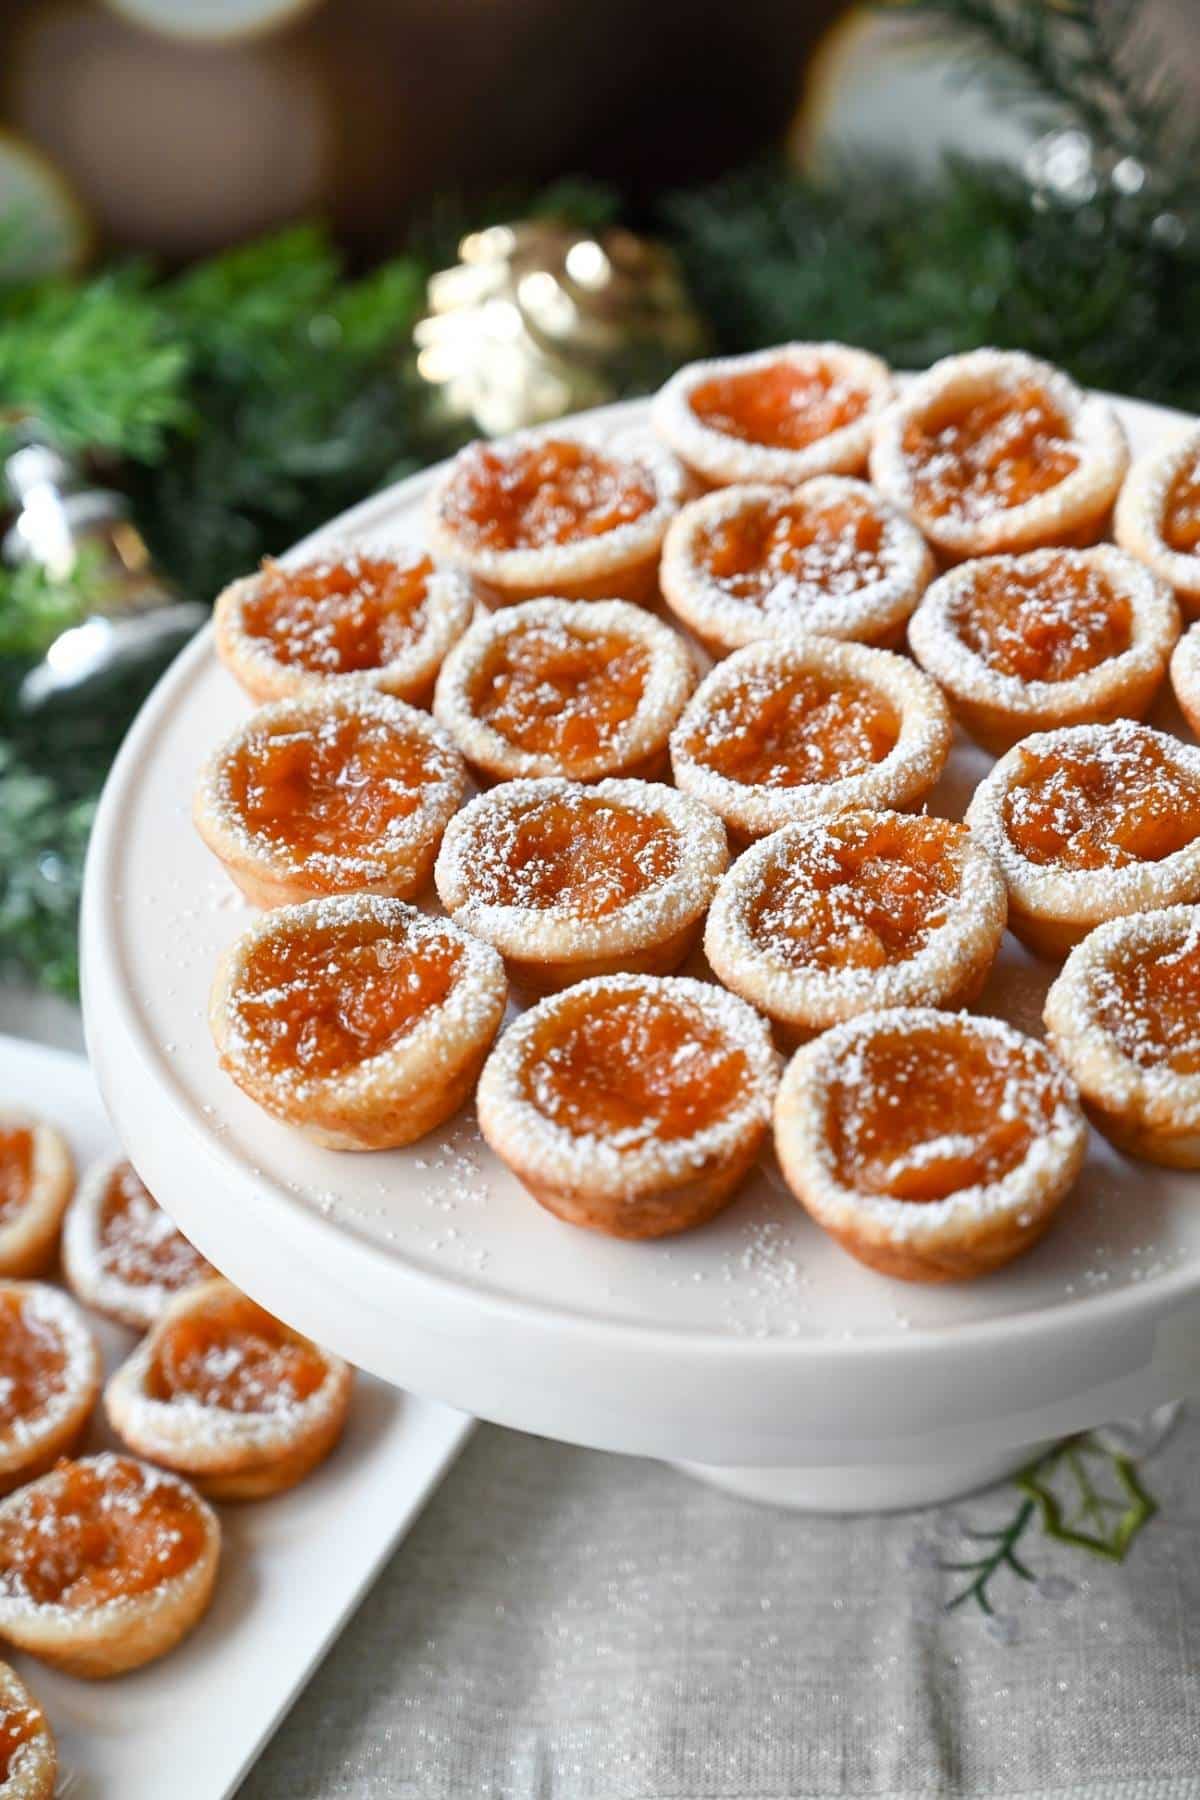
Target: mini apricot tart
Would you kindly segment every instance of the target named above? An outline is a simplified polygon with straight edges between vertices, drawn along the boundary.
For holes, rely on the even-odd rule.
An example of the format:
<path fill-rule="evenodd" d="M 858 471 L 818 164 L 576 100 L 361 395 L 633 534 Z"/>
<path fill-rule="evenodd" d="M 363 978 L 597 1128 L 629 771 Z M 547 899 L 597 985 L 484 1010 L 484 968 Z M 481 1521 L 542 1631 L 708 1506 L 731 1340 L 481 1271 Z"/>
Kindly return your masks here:
<path fill-rule="evenodd" d="M 1138 457 L 1125 480 L 1114 511 L 1114 537 L 1122 547 L 1143 561 L 1171 586 L 1186 617 L 1200 617 L 1200 426 L 1195 426 L 1165 446 Z"/>
<path fill-rule="evenodd" d="M 868 1013 L 838 1025 L 798 1051 L 783 1077 L 775 1109 L 775 1144 L 787 1184 L 818 1225 L 858 1260 L 886 1275 L 909 1281 L 938 1282 L 983 1276 L 1026 1250 L 1043 1234 L 1081 1169 L 1087 1130 L 1073 1081 L 1045 1047 L 997 1019 L 916 1007 Z"/>
<path fill-rule="evenodd" d="M 279 1322 L 230 1284 L 220 1279 L 181 1293 L 107 1385 L 104 1404 L 113 1430 L 131 1450 L 188 1478 L 207 1497 L 222 1501 L 258 1499 L 294 1486 L 331 1452 L 344 1430 L 353 1379 L 348 1365 Z"/>
<path fill-rule="evenodd" d="M 1089 549 L 1050 548 L 1013 556 L 982 558 L 958 565 L 931 585 L 909 624 L 909 643 L 918 662 L 941 685 L 959 719 L 977 740 L 998 755 L 1029 733 L 1079 723 L 1104 723 L 1119 717 L 1141 718 L 1161 686 L 1180 627 L 1178 609 L 1168 586 L 1133 558 L 1106 544 Z"/>
<path fill-rule="evenodd" d="M 1096 925 L 1110 918 L 1200 898 L 1200 749 L 1142 725 L 1121 721 L 1107 725 L 1077 726 L 1031 736 L 1009 750 L 975 792 L 965 819 L 998 861 L 1008 887 L 1010 927 L 1037 953 L 1062 956 Z"/>
<path fill-rule="evenodd" d="M 717 979 L 770 1016 L 785 1044 L 793 1045 L 844 1019 L 882 1007 L 924 1005 L 956 1009 L 978 996 L 1004 935 L 1006 891 L 996 863 L 962 825 L 945 819 L 888 812 L 861 811 L 786 827 L 746 850 L 724 877 L 708 915 L 704 950 Z"/>
<path fill-rule="evenodd" d="M 50 1124 L 19 1111 L 0 1109 L 0 1277 L 23 1278 L 44 1273 L 54 1260 L 63 1216 L 74 1189 L 75 1173 L 72 1155 L 63 1135 Z"/>
<path fill-rule="evenodd" d="M 1170 663 L 1170 678 L 1177 702 L 1193 732 L 1200 737 L 1200 622 L 1189 627 L 1175 646 Z"/>
<path fill-rule="evenodd" d="M 425 713 L 364 685 L 329 693 L 303 694 L 260 709 L 212 755 L 202 771 L 192 809 L 199 833 L 252 905 L 272 907 L 330 894 L 360 891 L 413 899 L 428 885 L 441 833 L 461 802 L 466 782 L 466 767 L 446 732 Z"/>
<path fill-rule="evenodd" d="M 40 1474 L 77 1445 L 88 1424 L 99 1391 L 102 1369 L 95 1341 L 78 1307 L 60 1290 L 43 1283 L 0 1282 L 0 1493 L 5 1493 Z"/>
<path fill-rule="evenodd" d="M 1130 460 L 1124 431 L 1110 404 L 1081 390 L 1061 371 L 1022 352 L 983 349 L 943 359 L 913 381 L 876 422 L 870 459 L 871 477 L 884 495 L 909 515 L 947 561 L 1053 545 L 1094 543 L 1102 534 Z"/>
<path fill-rule="evenodd" d="M 501 959 L 490 947 L 446 920 L 430 917 L 407 903 L 366 894 L 322 899 L 265 913 L 229 950 L 216 976 L 209 1019 L 222 1066 L 240 1088 L 263 1109 L 329 1148 L 370 1150 L 412 1143 L 451 1116 L 468 1096 L 506 1008 L 506 984 Z"/>
<path fill-rule="evenodd" d="M 1072 952 L 1048 994 L 1044 1015 L 1051 1043 L 1076 1080 L 1091 1118 L 1114 1144 L 1133 1155 L 1177 1168 L 1200 1169 L 1200 907 L 1183 905 L 1119 918 L 1097 927 Z"/>
<path fill-rule="evenodd" d="M 571 602 L 547 598 L 518 605 L 479 619 L 450 654 L 439 678 L 433 709 L 479 777 L 486 782 L 553 776 L 589 781 L 612 776 L 652 777 L 666 772 L 668 735 L 695 685 L 698 673 L 691 653 L 679 634 L 644 610 L 619 601 Z"/>
<path fill-rule="evenodd" d="M 950 715 L 936 684 L 906 660 L 889 652 L 817 638 L 746 646 L 716 666 L 700 685 L 670 737 L 672 766 L 678 786 L 710 806 L 742 841 L 764 836 L 788 824 L 864 807 L 905 809 L 919 802 L 935 784 L 946 762 L 952 738 Z"/>
<path fill-rule="evenodd" d="M 657 596 L 657 569 L 664 533 L 688 491 L 682 466 L 646 433 L 560 425 L 517 434 L 492 443 L 471 443 L 446 467 L 429 494 L 427 533 L 437 555 L 464 568 L 481 584 L 490 603 L 500 605 L 552 594 L 573 600 L 617 598 L 647 604 Z"/>
<path fill-rule="evenodd" d="M 463 926 L 502 953 L 513 982 L 530 991 L 548 993 L 583 977 L 625 971 L 661 974 L 679 966 L 698 940 L 705 913 L 729 860 L 724 827 L 705 806 L 664 785 L 614 779 L 590 785 L 548 779 L 507 783 L 474 800 L 456 816 L 446 834 L 435 868 L 436 889 L 447 911 Z"/>
<path fill-rule="evenodd" d="M 479 1125 L 486 1141 L 539 1203 L 562 1220 L 619 1238 L 648 1239 L 678 1233 L 709 1220 L 726 1204 L 756 1158 L 768 1127 L 777 1078 L 777 1061 L 766 1024 L 745 1002 L 717 987 L 690 979 L 619 975 L 588 979 L 534 1006 L 506 1030 L 485 1066 L 478 1092 Z"/>
<path fill-rule="evenodd" d="M 306 562 L 292 566 L 266 560 L 259 572 L 235 581 L 218 597 L 214 615 L 216 654 L 254 701 L 263 702 L 363 679 L 402 700 L 426 705 L 444 656 L 471 621 L 479 597 L 469 579 L 459 571 L 439 568 L 422 549 L 407 546 L 378 551 L 337 546 Z"/>
<path fill-rule="evenodd" d="M 107 1453 L 59 1463 L 53 1470 L 0 1502 L 0 1637 L 66 1673 L 87 1678 L 109 1677 L 138 1667 L 170 1651 L 200 1620 L 210 1601 L 220 1553 L 220 1528 L 213 1510 L 181 1478 L 124 1455 Z"/>
<path fill-rule="evenodd" d="M 88 1170 L 67 1213 L 62 1240 L 63 1271 L 70 1288 L 83 1303 L 109 1319 L 143 1333 L 151 1327 L 175 1293 L 212 1277 L 212 1268 L 173 1223 L 123 1156 L 99 1161 Z"/>
<path fill-rule="evenodd" d="M 55 1742 L 44 1713 L 27 1687 L 7 1664 L 0 1662 L 0 1800 L 53 1800 L 57 1783 L 58 1761 Z"/>
<path fill-rule="evenodd" d="M 932 555 L 916 527 L 863 482 L 833 476 L 817 478 L 790 492 L 763 486 L 726 488 L 686 505 L 668 532 L 660 575 L 663 594 L 671 609 L 715 657 L 760 639 L 789 639 L 801 632 L 895 647 L 934 570 Z"/>
<path fill-rule="evenodd" d="M 687 467 L 710 487 L 762 481 L 791 487 L 822 474 L 857 474 L 865 468 L 874 418 L 894 396 L 891 372 L 877 356 L 836 343 L 793 343 L 751 354 L 694 363 L 679 370 L 656 396 L 652 410 L 653 427 Z"/>

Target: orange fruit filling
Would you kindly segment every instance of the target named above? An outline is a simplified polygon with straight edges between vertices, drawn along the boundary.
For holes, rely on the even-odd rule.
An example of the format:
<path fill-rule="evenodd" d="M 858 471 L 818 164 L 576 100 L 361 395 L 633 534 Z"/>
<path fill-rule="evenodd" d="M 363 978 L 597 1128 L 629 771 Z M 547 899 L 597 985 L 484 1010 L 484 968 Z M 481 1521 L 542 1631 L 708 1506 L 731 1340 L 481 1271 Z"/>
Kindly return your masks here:
<path fill-rule="evenodd" d="M 889 1034 L 885 1028 L 859 1045 L 829 1083 L 827 1123 L 834 1170 L 839 1183 L 855 1192 L 917 1202 L 933 1202 L 975 1185 L 998 1181 L 1022 1161 L 1035 1137 L 1047 1127 L 1065 1090 L 1040 1045 L 1027 1043 L 1017 1046 L 985 1037 L 948 1020 L 944 1026 Z"/>
<path fill-rule="evenodd" d="M 876 689 L 849 677 L 832 677 L 816 671 L 802 670 L 789 673 L 753 672 L 725 693 L 685 741 L 686 752 L 696 761 L 739 783 L 779 788 L 833 781 L 881 762 L 898 742 L 900 722 L 890 701 Z"/>
<path fill-rule="evenodd" d="M 1132 607 L 1097 567 L 1057 557 L 1050 565 L 1037 569 L 976 565 L 972 585 L 961 601 L 954 623 L 960 640 L 992 669 L 1025 681 L 1064 681 L 1083 674 L 1128 650 L 1132 641 Z"/>
<path fill-rule="evenodd" d="M 801 449 L 862 417 L 870 398 L 866 390 L 849 382 L 823 363 L 782 360 L 763 369 L 739 371 L 713 378 L 693 388 L 688 398 L 691 409 L 701 422 L 712 429 L 747 442 L 785 449 Z"/>
<path fill-rule="evenodd" d="M 948 904 L 958 887 L 959 875 L 953 852 L 966 840 L 966 827 L 934 817 L 906 817 L 875 821 L 838 820 L 794 843 L 768 865 L 747 909 L 747 923 L 753 939 L 792 968 L 831 971 L 852 968 L 876 969 L 909 959 L 945 920 Z"/>
<path fill-rule="evenodd" d="M 34 1149 L 34 1137 L 31 1129 L 19 1127 L 0 1128 L 0 1225 L 8 1223 L 22 1210 L 29 1198 L 33 1179 Z"/>
<path fill-rule="evenodd" d="M 763 605 L 771 598 L 797 604 L 827 596 L 849 596 L 882 579 L 886 572 L 883 550 L 884 520 L 878 509 L 862 496 L 853 495 L 817 502 L 796 495 L 749 503 L 705 529 L 699 556 L 711 579 L 725 592 L 750 604 Z"/>
<path fill-rule="evenodd" d="M 112 1174 L 100 1208 L 98 1261 L 104 1274 L 131 1287 L 157 1286 L 173 1293 L 211 1276 L 213 1271 L 148 1192 L 130 1165 L 123 1164 Z"/>
<path fill-rule="evenodd" d="M 561 908 L 584 920 L 606 917 L 673 874 L 679 865 L 680 849 L 677 833 L 663 817 L 630 809 L 590 793 L 544 795 L 508 815 L 486 844 L 480 843 L 474 863 L 479 898 L 487 904 L 543 909 Z"/>
<path fill-rule="evenodd" d="M 22 1491 L 0 1523 L 0 1594 L 78 1610 L 146 1593 L 181 1574 L 194 1563 L 205 1541 L 204 1521 L 196 1500 L 178 1483 L 164 1480 L 126 1456 L 108 1455 L 84 1461 L 61 1461 L 51 1477 Z"/>
<path fill-rule="evenodd" d="M 1097 1014 L 1102 1025 L 1111 1033 L 1124 1053 L 1144 1069 L 1164 1068 L 1183 1077 L 1200 1074 L 1200 933 L 1193 928 L 1179 945 L 1135 957 L 1105 972 L 1107 978 L 1098 983 Z"/>
<path fill-rule="evenodd" d="M 1161 529 L 1164 542 L 1172 551 L 1187 555 L 1195 554 L 1200 547 L 1200 458 L 1189 465 L 1185 463 L 1173 479 L 1166 498 Z"/>
<path fill-rule="evenodd" d="M 1200 784 L 1167 758 L 1154 735 L 1132 729 L 1112 735 L 1101 750 L 1064 747 L 1042 754 L 1024 753 L 1022 772 L 1003 800 L 1003 820 L 1011 843 L 1032 863 L 1072 870 L 1094 870 L 1160 860 L 1188 846 L 1200 832 Z"/>
<path fill-rule="evenodd" d="M 283 1412 L 307 1400 L 324 1382 L 328 1368 L 317 1350 L 243 1295 L 229 1295 L 219 1306 L 214 1304 L 169 1322 L 160 1334 L 146 1377 L 147 1392 L 158 1401 L 187 1401 L 240 1414 Z"/>
<path fill-rule="evenodd" d="M 578 766 L 587 766 L 612 745 L 620 729 L 635 715 L 641 702 L 650 665 L 650 653 L 644 646 L 613 633 L 582 635 L 555 625 L 537 625 L 507 634 L 496 642 L 473 680 L 469 696 L 472 712 L 515 747 L 529 753 L 555 756 L 569 775 Z"/>
<path fill-rule="evenodd" d="M 444 501 L 444 516 L 464 541 L 480 549 L 507 550 L 559 546 L 604 535 L 642 517 L 656 506 L 656 493 L 649 479 L 632 466 L 606 457 L 571 439 L 553 439 L 502 451 L 478 443 L 461 454 Z"/>
<path fill-rule="evenodd" d="M 1027 381 L 969 402 L 954 401 L 906 424 L 901 445 L 911 468 L 914 495 L 920 510 L 938 518 L 950 514 L 970 519 L 1019 506 L 1057 486 L 1080 465 L 1068 421 L 1040 383 Z"/>
<path fill-rule="evenodd" d="M 424 626 L 427 589 L 434 564 L 424 555 L 404 564 L 384 558 L 357 554 L 341 562 L 320 562 L 289 570 L 268 559 L 257 583 L 242 607 L 242 623 L 249 637 L 266 641 L 277 660 L 323 676 L 378 669 L 397 658 L 417 640 Z"/>
<path fill-rule="evenodd" d="M 428 932 L 417 938 L 390 928 L 378 918 L 360 918 L 265 936 L 249 950 L 234 1000 L 236 1010 L 269 1068 L 315 1079 L 335 1077 L 394 1047 L 449 996 L 463 953 L 448 933 Z"/>
<path fill-rule="evenodd" d="M 19 1421 L 38 1414 L 61 1386 L 67 1361 L 67 1352 L 60 1334 L 47 1320 L 38 1317 L 19 1295 L 10 1292 L 0 1296 L 0 1432 L 7 1432 Z"/>
<path fill-rule="evenodd" d="M 18 1753 L 24 1745 L 42 1734 L 45 1728 L 43 1715 L 35 1705 L 10 1705 L 0 1702 L 0 1783 L 5 1782 L 19 1762 Z"/>
<path fill-rule="evenodd" d="M 618 992 L 589 994 L 556 1009 L 534 1033 L 527 1048 L 522 1076 L 525 1096 L 551 1122 L 575 1134 L 600 1136 L 624 1150 L 650 1142 L 673 1142 L 714 1124 L 739 1102 L 747 1077 L 746 1054 L 695 1008 L 657 994 Z"/>

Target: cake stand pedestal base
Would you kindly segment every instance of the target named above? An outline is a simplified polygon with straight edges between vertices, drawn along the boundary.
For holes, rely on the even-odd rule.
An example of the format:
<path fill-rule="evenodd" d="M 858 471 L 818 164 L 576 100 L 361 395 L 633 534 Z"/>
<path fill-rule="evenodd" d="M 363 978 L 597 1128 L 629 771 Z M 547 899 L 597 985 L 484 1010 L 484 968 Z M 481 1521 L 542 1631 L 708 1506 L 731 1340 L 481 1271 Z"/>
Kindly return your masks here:
<path fill-rule="evenodd" d="M 864 1514 L 915 1509 L 935 1505 L 981 1489 L 1030 1464 L 1050 1445 L 1046 1443 L 923 1463 L 796 1467 L 727 1467 L 690 1463 L 673 1464 L 680 1472 L 747 1500 L 791 1510 L 837 1514 Z"/>

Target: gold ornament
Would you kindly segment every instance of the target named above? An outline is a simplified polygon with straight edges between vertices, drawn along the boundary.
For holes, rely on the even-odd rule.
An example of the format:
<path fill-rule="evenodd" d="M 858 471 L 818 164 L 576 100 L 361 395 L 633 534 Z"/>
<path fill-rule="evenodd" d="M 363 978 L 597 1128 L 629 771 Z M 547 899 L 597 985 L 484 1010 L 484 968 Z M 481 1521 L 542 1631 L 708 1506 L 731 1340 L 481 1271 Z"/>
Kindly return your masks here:
<path fill-rule="evenodd" d="M 706 345 L 705 330 L 688 296 L 674 256 L 663 247 L 621 228 L 594 234 L 554 221 L 534 220 L 494 226 L 465 236 L 458 246 L 459 264 L 430 278 L 427 295 L 428 313 L 415 328 L 418 373 L 429 383 L 445 416 L 491 435 L 502 434 L 656 386 L 677 365 L 698 355 Z"/>

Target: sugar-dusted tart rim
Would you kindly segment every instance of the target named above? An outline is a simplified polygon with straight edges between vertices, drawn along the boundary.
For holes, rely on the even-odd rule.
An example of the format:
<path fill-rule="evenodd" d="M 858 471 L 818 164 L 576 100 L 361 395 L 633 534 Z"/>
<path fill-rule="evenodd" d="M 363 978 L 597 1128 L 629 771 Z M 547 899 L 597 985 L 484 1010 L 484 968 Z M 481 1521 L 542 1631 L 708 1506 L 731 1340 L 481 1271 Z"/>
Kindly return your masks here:
<path fill-rule="evenodd" d="M 792 486 L 823 474 L 856 474 L 865 468 L 875 416 L 892 400 L 895 390 L 892 374 L 884 360 L 862 349 L 832 342 L 794 342 L 742 355 L 693 362 L 678 370 L 656 395 L 651 408 L 652 427 L 683 463 L 708 483 L 721 486 L 745 482 L 764 482 Z M 861 416 L 797 449 L 768 445 L 736 438 L 700 420 L 689 400 L 696 388 L 713 380 L 764 370 L 784 362 L 805 366 L 822 365 L 868 392 L 867 406 Z"/>
<path fill-rule="evenodd" d="M 83 1313 L 70 1296 L 46 1282 L 0 1281 L 0 1296 L 16 1295 L 24 1308 L 55 1333 L 66 1355 L 60 1382 L 38 1412 L 14 1421 L 8 1428 L 0 1428 L 0 1491 L 44 1469 L 54 1458 L 70 1449 L 88 1420 L 100 1390 L 103 1369 L 97 1344 Z"/>
<path fill-rule="evenodd" d="M 214 644 L 218 657 L 252 699 L 261 703 L 319 690 L 328 691 L 365 682 L 402 700 L 419 701 L 428 696 L 445 655 L 469 625 L 480 602 L 479 591 L 462 570 L 436 565 L 427 582 L 423 630 L 400 654 L 376 669 L 326 673 L 306 669 L 275 656 L 267 639 L 253 636 L 244 627 L 243 608 L 264 582 L 264 570 L 235 579 L 218 597 L 214 611 Z M 418 544 L 373 542 L 366 544 L 332 543 L 319 553 L 303 559 L 290 558 L 282 565 L 285 572 L 298 572 L 311 566 L 335 563 L 356 555 L 410 566 L 429 554 Z"/>
<path fill-rule="evenodd" d="M 879 968 L 798 968 L 763 944 L 750 927 L 748 911 L 766 876 L 799 845 L 817 844 L 841 827 L 903 824 L 915 815 L 864 809 L 789 825 L 750 846 L 733 864 L 720 885 L 708 915 L 703 948 L 719 980 L 777 1021 L 797 1031 L 816 1032 L 863 1012 L 893 1007 L 938 1007 L 951 1004 L 982 981 L 998 950 L 1006 921 L 1007 899 L 1003 878 L 991 855 L 968 833 L 947 851 L 959 881 L 947 903 L 946 916 L 911 957 Z"/>
<path fill-rule="evenodd" d="M 974 559 L 957 565 L 930 584 L 908 625 L 909 644 L 918 663 L 939 683 L 953 705 L 979 706 L 1008 720 L 1016 736 L 1061 725 L 1107 720 L 1120 711 L 1126 698 L 1144 708 L 1149 692 L 1161 682 L 1180 630 L 1179 610 L 1168 585 L 1134 557 L 1106 543 L 1088 548 L 1046 547 L 1018 554 Z M 996 669 L 965 643 L 955 628 L 955 613 L 971 593 L 981 570 L 1010 568 L 1031 572 L 1051 567 L 1063 559 L 1077 567 L 1097 566 L 1131 605 L 1131 641 L 1128 649 L 1083 673 L 1060 681 L 1029 681 Z"/>
<path fill-rule="evenodd" d="M 1024 1233 L 1058 1205 L 1080 1168 L 1086 1147 L 1086 1125 L 1072 1082 L 1044 1046 L 997 1018 L 919 1007 L 867 1012 L 836 1026 L 797 1051 L 784 1074 L 775 1106 L 775 1144 L 786 1179 L 810 1215 L 827 1231 L 876 1251 L 911 1254 L 916 1260 L 968 1248 L 981 1231 L 989 1234 L 1009 1223 Z M 831 1078 L 842 1073 L 856 1046 L 875 1037 L 925 1031 L 967 1031 L 1014 1046 L 1031 1047 L 1047 1060 L 1046 1074 L 1060 1079 L 1063 1091 L 1047 1130 L 1035 1136 L 1021 1162 L 999 1179 L 960 1189 L 938 1200 L 916 1202 L 860 1192 L 844 1185 L 834 1173 L 826 1122 Z"/>
<path fill-rule="evenodd" d="M 58 1770 L 57 1748 L 51 1729 L 41 1706 L 29 1688 L 8 1664 L 0 1661 L 0 1704 L 13 1711 L 31 1711 L 39 1717 L 34 1733 L 20 1746 L 7 1777 L 0 1781 L 0 1793 L 4 1800 L 53 1800 Z"/>
<path fill-rule="evenodd" d="M 684 977 L 619 974 L 593 977 L 537 1003 L 513 1022 L 502 1034 L 483 1068 L 477 1098 L 480 1129 L 491 1148 L 510 1166 L 552 1188 L 617 1199 L 677 1187 L 732 1162 L 767 1129 L 778 1078 L 778 1061 L 766 1023 L 746 1002 L 716 985 Z M 550 1120 L 522 1093 L 522 1079 L 528 1042 L 548 1016 L 569 1012 L 591 996 L 613 993 L 653 993 L 695 1008 L 747 1055 L 748 1080 L 735 1106 L 703 1130 L 667 1143 L 658 1139 L 638 1145 L 622 1145 L 605 1135 L 574 1132 Z"/>
<path fill-rule="evenodd" d="M 75 1163 L 67 1140 L 57 1128 L 41 1118 L 17 1108 L 0 1108 L 0 1129 L 27 1129 L 33 1134 L 30 1191 L 15 1217 L 0 1226 L 0 1279 L 20 1279 L 41 1273 L 52 1262 L 62 1221 L 75 1187 Z"/>
<path fill-rule="evenodd" d="M 1179 705 L 1193 731 L 1200 736 L 1200 620 L 1185 630 L 1175 646 L 1170 659 L 1169 669 L 1171 685 Z"/>
<path fill-rule="evenodd" d="M 1147 564 L 1172 587 L 1191 615 L 1200 603 L 1200 554 L 1187 554 L 1172 549 L 1162 536 L 1162 518 L 1170 488 L 1184 463 L 1200 457 L 1200 426 L 1195 424 L 1163 446 L 1147 452 L 1133 462 L 1117 500 L 1112 524 L 1117 544 Z"/>
<path fill-rule="evenodd" d="M 1143 725 L 1119 721 L 1106 725 L 1078 725 L 1030 735 L 1011 748 L 980 783 L 966 812 L 966 822 L 998 862 L 1008 887 L 1010 904 L 1035 921 L 1082 932 L 1109 918 L 1171 905 L 1200 896 L 1200 838 L 1159 860 L 1097 870 L 1066 870 L 1029 861 L 1014 845 L 1005 828 L 1002 810 L 1007 793 L 1026 765 L 1026 758 L 1049 755 L 1062 741 L 1098 751 L 1117 734 L 1149 734 L 1168 757 L 1184 767 L 1200 784 L 1200 748 Z"/>
<path fill-rule="evenodd" d="M 696 683 L 698 672 L 691 651 L 675 630 L 645 610 L 621 600 L 570 601 L 547 597 L 524 602 L 478 618 L 447 658 L 438 678 L 433 711 L 471 765 L 500 780 L 565 775 L 554 755 L 521 749 L 474 712 L 470 695 L 472 684 L 495 644 L 530 627 L 559 623 L 568 632 L 583 638 L 617 635 L 646 649 L 651 661 L 637 710 L 618 727 L 608 750 L 569 772 L 570 780 L 593 780 L 621 774 L 665 750 L 669 732 Z"/>
<path fill-rule="evenodd" d="M 704 913 L 729 860 L 724 826 L 705 805 L 667 785 L 617 777 L 591 784 L 543 778 L 508 782 L 475 798 L 457 815 L 446 832 L 434 871 L 438 894 L 452 919 L 503 954 L 529 961 L 579 960 L 636 951 L 674 935 Z M 663 820 L 676 834 L 680 853 L 678 866 L 669 876 L 600 919 L 584 919 L 560 907 L 543 908 L 483 901 L 474 892 L 475 851 L 482 833 L 485 842 L 507 812 L 559 796 L 584 798 Z"/>
<path fill-rule="evenodd" d="M 132 1166 L 122 1152 L 102 1156 L 88 1165 L 65 1217 L 62 1242 L 63 1276 L 78 1300 L 106 1317 L 141 1332 L 147 1331 L 179 1290 L 158 1282 L 129 1284 L 102 1266 L 100 1259 L 100 1216 L 110 1183 L 123 1168 Z"/>
<path fill-rule="evenodd" d="M 463 458 L 480 447 L 472 444 L 444 467 L 433 483 L 426 502 L 426 528 L 434 555 L 464 569 L 491 588 L 527 594 L 554 594 L 562 583 L 570 589 L 582 583 L 594 583 L 658 555 L 668 525 L 688 494 L 688 480 L 680 463 L 644 426 L 613 427 L 602 421 L 585 419 L 540 426 L 491 441 L 484 448 L 501 456 L 552 440 L 577 442 L 611 462 L 631 462 L 654 485 L 655 505 L 640 517 L 601 534 L 566 544 L 500 549 L 472 545 L 461 536 L 445 516 L 447 498 Z"/>
<path fill-rule="evenodd" d="M 292 695 L 258 709 L 212 752 L 199 772 L 192 815 L 200 836 L 251 900 L 266 904 L 288 903 L 329 893 L 365 891 L 411 897 L 427 880 L 429 862 L 446 825 L 461 802 L 467 781 L 464 764 L 448 733 L 426 713 L 360 680 Z M 411 814 L 391 820 L 384 835 L 359 851 L 298 853 L 248 826 L 233 796 L 230 779 L 238 756 L 258 733 L 308 731 L 325 720 L 355 718 L 422 741 L 430 766 L 429 779 L 421 784 L 419 804 Z"/>
<path fill-rule="evenodd" d="M 1129 456 L 1125 432 L 1110 403 L 1084 391 L 1057 367 L 1019 351 L 981 349 L 944 358 L 913 380 L 876 422 L 869 462 L 871 478 L 883 494 L 912 517 L 938 549 L 954 557 L 979 556 L 1064 541 L 1107 515 L 1127 470 Z M 924 512 L 916 502 L 911 469 L 901 444 L 906 424 L 951 399 L 969 403 L 988 394 L 1032 380 L 1044 389 L 1072 427 L 1072 444 L 1080 459 L 1077 467 L 1054 487 L 1021 504 L 971 520 Z"/>
<path fill-rule="evenodd" d="M 735 651 L 711 670 L 689 702 L 671 736 L 672 767 L 678 787 L 703 802 L 743 836 L 761 837 L 791 823 L 859 808 L 903 809 L 919 800 L 934 786 L 947 760 L 952 738 L 950 713 L 937 685 L 908 660 L 890 652 L 815 636 L 787 641 L 761 641 Z M 834 677 L 843 676 L 876 688 L 895 708 L 901 725 L 897 742 L 879 763 L 833 781 L 777 788 L 738 782 L 690 756 L 684 742 L 726 691 L 736 686 L 743 673 L 774 669 L 783 674 L 803 668 Z"/>
<path fill-rule="evenodd" d="M 917 605 L 934 570 L 933 557 L 919 530 L 901 510 L 863 481 L 837 474 L 813 477 L 790 494 L 765 484 L 723 487 L 687 504 L 668 529 L 660 572 L 661 592 L 674 613 L 707 644 L 726 651 L 757 641 L 789 639 L 800 633 L 871 642 L 896 636 Z M 883 553 L 888 572 L 848 596 L 829 595 L 810 606 L 777 609 L 774 613 L 732 595 L 710 576 L 703 559 L 703 538 L 712 527 L 745 512 L 780 503 L 809 501 L 818 506 L 852 497 L 864 501 L 884 522 Z"/>

